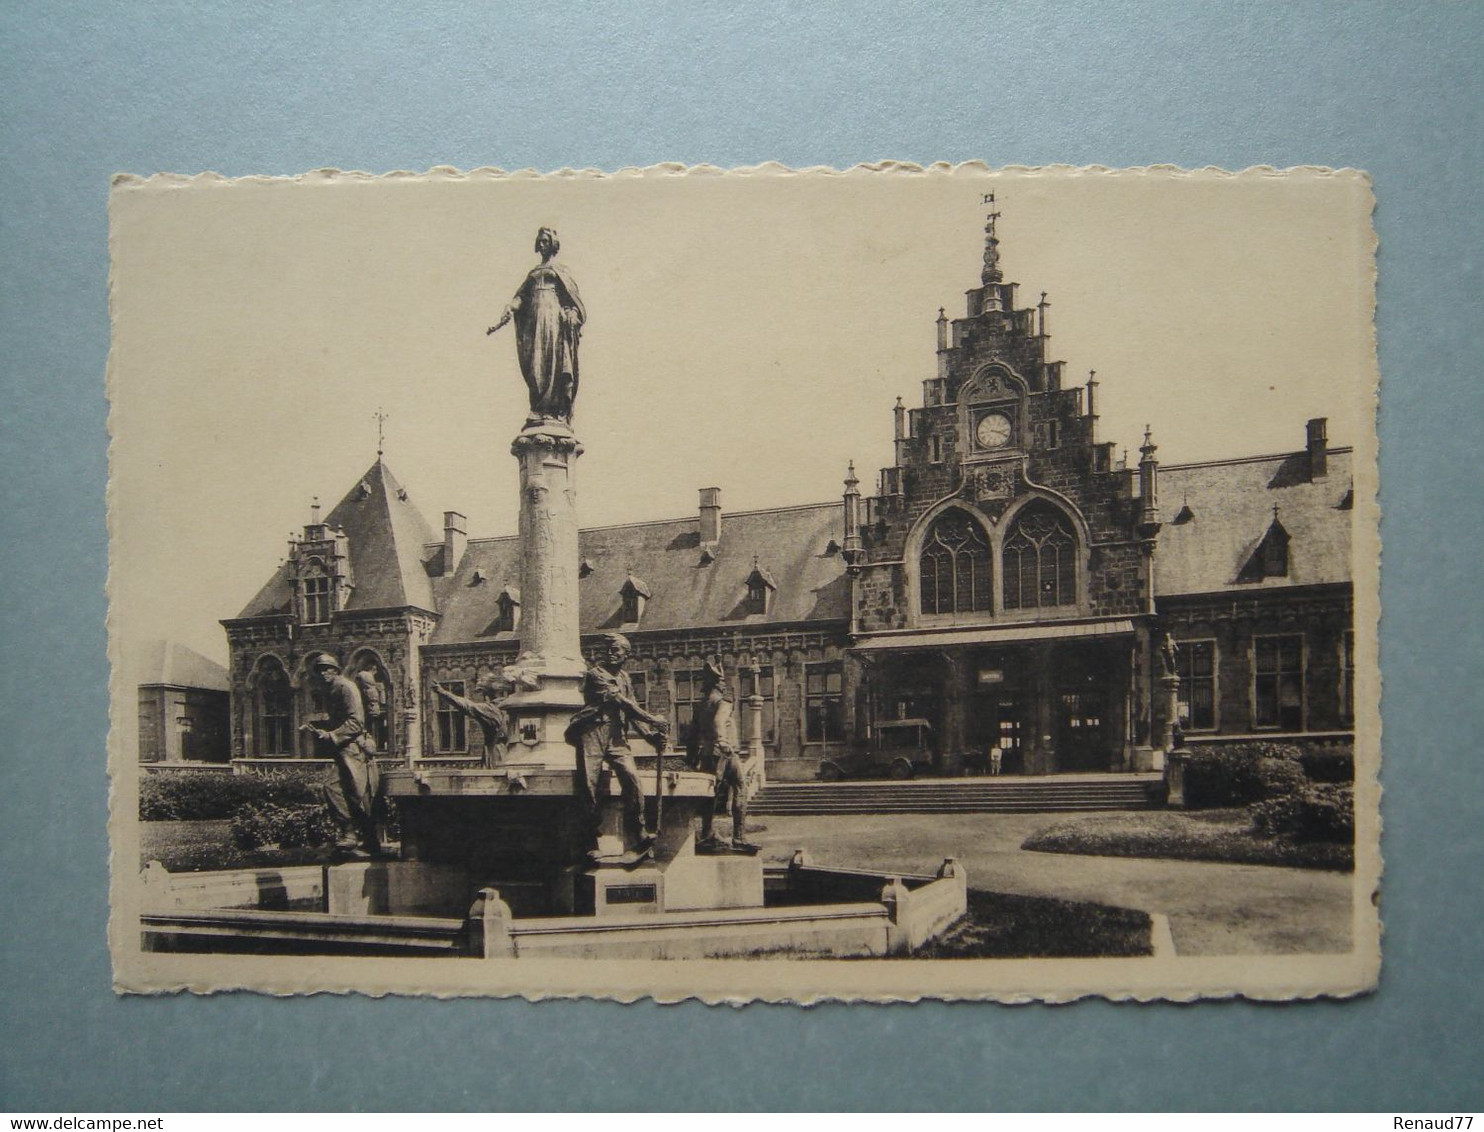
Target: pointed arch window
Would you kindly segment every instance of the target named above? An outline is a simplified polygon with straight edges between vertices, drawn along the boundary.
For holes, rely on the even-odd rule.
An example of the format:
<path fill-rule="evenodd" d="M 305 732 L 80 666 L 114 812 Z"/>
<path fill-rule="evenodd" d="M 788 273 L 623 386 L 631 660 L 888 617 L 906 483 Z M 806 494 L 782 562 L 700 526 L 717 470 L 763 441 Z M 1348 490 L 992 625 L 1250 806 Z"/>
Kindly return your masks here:
<path fill-rule="evenodd" d="M 1076 604 L 1076 538 L 1066 517 L 1048 504 L 1032 504 L 1016 518 L 1005 541 L 1004 552 L 1004 604 L 1006 609 L 1029 609 Z"/>
<path fill-rule="evenodd" d="M 293 755 L 295 738 L 293 692 L 288 675 L 280 665 L 273 661 L 267 661 L 260 671 L 256 695 L 258 751 L 259 755 Z"/>
<path fill-rule="evenodd" d="M 926 614 L 981 612 L 991 609 L 991 553 L 987 538 L 977 523 L 964 511 L 950 510 L 934 521 L 924 541 L 920 561 L 921 609 Z"/>

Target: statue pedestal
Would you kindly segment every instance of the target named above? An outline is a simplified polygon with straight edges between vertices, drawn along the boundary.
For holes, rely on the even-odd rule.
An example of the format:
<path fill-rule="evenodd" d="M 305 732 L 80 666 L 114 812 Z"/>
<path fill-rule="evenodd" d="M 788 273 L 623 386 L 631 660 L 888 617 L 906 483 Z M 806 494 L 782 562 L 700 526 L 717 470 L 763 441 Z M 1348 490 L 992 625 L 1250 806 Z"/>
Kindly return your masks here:
<path fill-rule="evenodd" d="M 1153 770 L 1163 770 L 1165 766 L 1165 756 L 1174 747 L 1174 732 L 1179 716 L 1178 694 L 1180 685 L 1179 676 L 1172 674 L 1161 675 L 1158 681 L 1157 724 L 1154 746 L 1155 754 Z"/>
<path fill-rule="evenodd" d="M 512 452 L 520 463 L 521 615 L 518 630 L 522 650 L 511 671 L 519 690 L 502 704 L 511 718 L 512 734 L 506 765 L 552 769 L 575 769 L 575 753 L 563 736 L 572 713 L 582 704 L 581 685 L 586 668 L 580 649 L 578 574 L 579 551 L 574 467 L 583 450 L 568 424 L 551 420 L 532 420 L 512 442 Z"/>

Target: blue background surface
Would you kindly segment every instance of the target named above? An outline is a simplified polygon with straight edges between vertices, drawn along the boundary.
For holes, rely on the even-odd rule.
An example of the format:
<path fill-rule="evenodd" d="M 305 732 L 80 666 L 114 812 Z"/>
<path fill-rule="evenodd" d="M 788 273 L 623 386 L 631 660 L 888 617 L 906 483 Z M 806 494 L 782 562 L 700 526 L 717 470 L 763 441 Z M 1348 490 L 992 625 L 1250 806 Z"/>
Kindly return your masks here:
<path fill-rule="evenodd" d="M 1481 387 L 1481 76 L 1484 6 L 1462 5 L 980 3 L 934 5 L 587 5 L 559 12 L 528 4 L 282 5 L 196 0 L 147 6 L 14 2 L 0 8 L 3 145 L 0 371 L 3 387 L 0 627 L 0 823 L 7 855 L 0 873 L 0 1108 L 54 1110 L 563 1107 L 1258 1108 L 1454 1109 L 1481 1106 L 1484 846 L 1481 836 L 1479 523 Z M 1363 1001 L 1282 1006 L 1248 1004 L 752 1008 L 340 998 L 115 998 L 102 929 L 106 914 L 105 417 L 107 187 L 112 172 L 298 173 L 312 168 L 615 167 L 660 161 L 847 165 L 882 158 L 1018 163 L 1351 165 L 1371 171 L 1379 198 L 1384 575 L 1386 954 L 1381 992 Z"/>

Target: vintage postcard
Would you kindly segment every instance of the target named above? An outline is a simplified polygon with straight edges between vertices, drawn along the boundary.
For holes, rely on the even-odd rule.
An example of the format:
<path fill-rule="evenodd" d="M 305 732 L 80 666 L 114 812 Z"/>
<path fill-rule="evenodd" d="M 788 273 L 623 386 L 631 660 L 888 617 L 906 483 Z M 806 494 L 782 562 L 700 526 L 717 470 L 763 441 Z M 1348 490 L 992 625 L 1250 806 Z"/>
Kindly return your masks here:
<path fill-rule="evenodd" d="M 116 178 L 111 199 L 111 362 L 112 952 L 120 991 L 333 991 L 801 1002 L 1347 996 L 1374 987 L 1380 966 L 1378 576 L 1373 191 L 1354 170 L 994 169 L 973 165 L 812 170 L 662 167 L 602 172 Z"/>

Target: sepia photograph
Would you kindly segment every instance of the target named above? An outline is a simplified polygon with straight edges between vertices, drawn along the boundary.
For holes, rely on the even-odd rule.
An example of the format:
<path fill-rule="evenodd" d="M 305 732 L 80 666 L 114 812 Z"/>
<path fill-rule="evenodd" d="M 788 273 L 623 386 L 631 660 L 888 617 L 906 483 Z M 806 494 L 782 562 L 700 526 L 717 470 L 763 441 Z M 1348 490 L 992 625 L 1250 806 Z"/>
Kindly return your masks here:
<path fill-rule="evenodd" d="M 111 946 L 117 988 L 782 1001 L 1347 996 L 1373 988 L 1380 968 L 1378 576 L 1373 190 L 1359 171 L 1016 168 L 887 165 L 846 171 L 662 166 L 613 172 L 118 176 L 110 199 L 109 534 Z"/>

